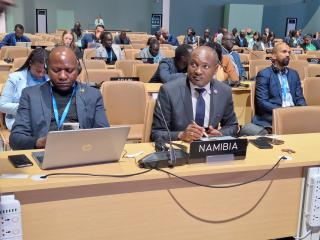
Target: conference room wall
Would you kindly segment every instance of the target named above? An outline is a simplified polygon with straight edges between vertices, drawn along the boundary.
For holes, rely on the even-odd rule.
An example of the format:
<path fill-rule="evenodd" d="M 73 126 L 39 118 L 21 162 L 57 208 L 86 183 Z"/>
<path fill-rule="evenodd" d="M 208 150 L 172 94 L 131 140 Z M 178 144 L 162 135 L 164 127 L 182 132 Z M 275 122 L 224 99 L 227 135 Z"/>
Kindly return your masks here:
<path fill-rule="evenodd" d="M 127 28 L 136 31 L 150 32 L 151 14 L 162 12 L 162 0 L 153 1 L 147 0 L 136 0 L 132 1 L 126 0 L 89 0 L 54 0 L 16 0 L 16 7 L 8 9 L 8 18 L 13 20 L 7 23 L 7 29 L 12 29 L 15 23 L 20 23 L 24 24 L 27 32 L 35 33 L 36 29 L 35 14 L 37 9 L 47 9 L 48 25 L 48 32 L 54 32 L 58 28 L 72 28 L 74 21 L 79 20 L 85 29 L 90 29 L 94 28 L 94 21 L 97 15 L 101 14 L 107 28 L 118 29 Z"/>
<path fill-rule="evenodd" d="M 298 17 L 298 28 L 304 28 L 310 20 L 318 8 L 319 6 L 320 0 L 314 0 L 312 1 L 308 0 L 305 2 L 301 0 L 250 0 L 222 0 L 218 1 L 206 0 L 197 1 L 191 0 L 171 0 L 170 11 L 170 32 L 176 35 L 185 34 L 186 28 L 190 26 L 193 26 L 197 34 L 201 35 L 206 27 L 208 27 L 215 32 L 224 22 L 224 6 L 227 4 L 264 4 L 262 27 L 262 29 L 256 29 L 260 31 L 266 26 L 268 26 L 275 31 L 276 35 L 280 37 L 284 36 L 286 19 L 288 17 Z M 317 29 L 318 27 L 315 20 L 309 29 Z M 251 14 L 248 12 L 239 12 L 239 15 L 246 15 Z"/>

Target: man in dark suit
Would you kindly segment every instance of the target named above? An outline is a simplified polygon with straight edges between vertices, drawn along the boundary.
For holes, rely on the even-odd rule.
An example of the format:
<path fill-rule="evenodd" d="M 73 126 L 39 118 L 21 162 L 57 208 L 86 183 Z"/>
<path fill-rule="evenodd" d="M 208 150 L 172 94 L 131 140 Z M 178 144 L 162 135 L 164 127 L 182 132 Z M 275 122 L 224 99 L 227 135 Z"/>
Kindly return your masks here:
<path fill-rule="evenodd" d="M 48 68 L 49 81 L 39 85 L 32 87 L 25 88 L 22 92 L 16 117 L 10 136 L 10 146 L 14 149 L 25 149 L 44 148 L 46 143 L 46 136 L 49 131 L 53 131 L 62 130 L 65 123 L 71 123 L 83 129 L 90 128 L 100 128 L 109 126 L 106 116 L 101 93 L 96 89 L 78 82 L 76 80 L 81 70 L 79 63 L 72 49 L 64 46 L 60 46 L 53 49 L 49 56 Z"/>
<path fill-rule="evenodd" d="M 246 34 L 245 34 L 244 30 L 241 30 L 239 35 L 235 38 L 235 45 L 239 46 L 240 47 L 248 47 L 248 42 L 246 38 Z"/>
<path fill-rule="evenodd" d="M 261 71 L 257 74 L 256 80 L 255 103 L 256 114 L 253 119 L 253 123 L 264 128 L 270 132 L 272 125 L 272 110 L 276 108 L 296 106 L 302 106 L 306 105 L 302 90 L 299 76 L 296 71 L 287 67 L 290 60 L 290 47 L 285 43 L 279 43 L 273 48 L 272 59 L 273 65 Z"/>
<path fill-rule="evenodd" d="M 210 136 L 220 136 L 224 135 L 231 136 L 236 135 L 238 128 L 237 120 L 234 111 L 231 88 L 228 85 L 212 79 L 218 68 L 218 58 L 216 52 L 212 49 L 206 46 L 202 46 L 197 48 L 192 52 L 191 59 L 188 65 L 188 73 L 186 78 L 168 82 L 161 87 L 158 97 L 158 103 L 155 109 L 151 137 L 153 141 L 160 139 L 169 140 L 164 121 L 161 112 L 161 108 L 168 126 L 172 140 L 182 140 L 188 142 L 199 139 L 203 136 L 205 131 Z M 218 130 L 219 124 L 221 128 Z"/>

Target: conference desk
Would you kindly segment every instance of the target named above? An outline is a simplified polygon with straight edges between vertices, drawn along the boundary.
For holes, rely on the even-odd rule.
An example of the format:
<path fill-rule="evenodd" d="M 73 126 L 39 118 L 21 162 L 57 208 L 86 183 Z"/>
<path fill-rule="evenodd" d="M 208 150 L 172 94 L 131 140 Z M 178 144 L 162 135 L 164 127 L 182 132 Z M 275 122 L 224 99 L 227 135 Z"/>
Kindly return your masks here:
<path fill-rule="evenodd" d="M 261 180 L 245 185 L 233 188 L 214 189 L 195 186 L 154 170 L 145 174 L 126 178 L 65 176 L 50 177 L 44 181 L 34 181 L 30 179 L 0 179 L 0 193 L 13 193 L 22 205 L 22 216 L 24 239 L 28 240 L 47 239 L 45 240 L 68 239 L 86 240 L 91 239 L 130 239 L 134 240 L 155 239 L 220 239 L 271 239 L 296 235 L 299 218 L 299 205 L 305 167 L 320 165 L 320 156 L 313 151 L 319 147 L 320 134 L 282 136 L 285 145 L 274 146 L 273 150 L 259 150 L 249 143 L 246 159 L 222 163 L 186 165 L 167 170 L 176 174 L 204 184 L 219 185 L 241 183 L 260 176 L 272 167 L 282 154 L 281 148 L 290 148 L 296 151 L 292 160 L 282 161 L 278 167 Z M 10 154 L 26 153 L 30 158 L 30 151 L 17 151 L 0 153 L 0 174 L 7 173 L 42 174 L 59 172 L 64 173 L 127 174 L 141 172 L 134 159 L 122 158 L 119 162 L 106 164 L 47 171 L 42 171 L 36 166 L 18 169 L 13 168 L 6 158 Z M 153 151 L 152 143 L 143 144 L 127 144 L 124 149 L 129 153 L 135 153 L 143 149 L 144 155 Z"/>
<path fill-rule="evenodd" d="M 250 87 L 248 88 L 244 88 L 241 87 L 237 88 L 232 88 L 233 99 L 234 103 L 234 110 L 236 114 L 239 124 L 242 125 L 251 122 L 252 112 L 250 98 Z M 160 88 L 162 84 L 160 83 L 145 83 L 146 88 L 149 95 L 155 99 L 156 99 Z M 249 81 L 242 82 L 249 85 L 252 83 Z"/>

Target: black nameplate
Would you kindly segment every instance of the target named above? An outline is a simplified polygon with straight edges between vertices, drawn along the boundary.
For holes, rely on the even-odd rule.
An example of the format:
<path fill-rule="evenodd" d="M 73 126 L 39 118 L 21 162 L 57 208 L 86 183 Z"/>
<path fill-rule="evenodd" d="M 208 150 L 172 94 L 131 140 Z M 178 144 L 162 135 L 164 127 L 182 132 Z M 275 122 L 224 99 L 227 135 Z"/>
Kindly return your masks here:
<path fill-rule="evenodd" d="M 312 64 L 320 64 L 320 58 L 307 58 L 307 61 Z"/>
<path fill-rule="evenodd" d="M 268 54 L 272 54 L 273 49 L 266 49 L 266 53 Z"/>
<path fill-rule="evenodd" d="M 303 49 L 296 49 L 292 51 L 294 54 L 303 54 Z"/>
<path fill-rule="evenodd" d="M 264 59 L 270 61 L 273 60 L 271 59 L 273 58 L 269 56 Z"/>
<path fill-rule="evenodd" d="M 239 53 L 243 53 L 244 51 L 245 50 L 238 48 L 233 49 L 231 50 Z"/>
<path fill-rule="evenodd" d="M 227 139 L 225 140 L 219 140 L 199 141 L 195 141 L 190 144 L 190 154 L 189 158 L 192 159 L 202 159 L 208 157 L 206 156 L 221 155 L 234 155 L 235 159 L 241 159 L 245 158 L 247 149 L 248 141 L 247 139 Z"/>
<path fill-rule="evenodd" d="M 139 77 L 111 77 L 110 80 L 113 81 L 139 81 Z"/>

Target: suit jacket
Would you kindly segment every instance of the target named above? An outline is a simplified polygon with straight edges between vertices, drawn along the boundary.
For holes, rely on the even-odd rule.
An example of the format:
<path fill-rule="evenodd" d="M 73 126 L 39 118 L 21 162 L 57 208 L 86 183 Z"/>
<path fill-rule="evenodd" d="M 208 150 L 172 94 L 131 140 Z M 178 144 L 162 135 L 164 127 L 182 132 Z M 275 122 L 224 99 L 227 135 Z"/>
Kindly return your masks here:
<path fill-rule="evenodd" d="M 235 39 L 235 44 L 240 47 L 248 47 L 248 42 L 246 38 L 243 38 L 243 41 L 241 45 L 240 36 L 237 36 Z"/>
<path fill-rule="evenodd" d="M 188 78 L 171 81 L 163 85 L 160 89 L 158 97 L 159 102 L 169 129 L 172 140 L 178 140 L 178 136 L 179 132 L 184 131 L 189 124 L 193 122 L 193 112 L 190 86 Z M 209 124 L 215 128 L 217 128 L 220 123 L 221 129 L 219 130 L 223 135 L 232 136 L 236 135 L 238 128 L 237 118 L 234 111 L 231 88 L 227 85 L 216 80 L 211 81 L 211 96 L 210 111 Z M 156 105 L 154 113 L 151 137 L 152 140 L 162 139 L 169 140 L 163 119 L 158 105 Z"/>
<path fill-rule="evenodd" d="M 257 125 L 265 127 L 272 127 L 272 111 L 273 109 L 282 107 L 282 103 L 281 86 L 278 77 L 277 73 L 274 72 L 270 66 L 258 73 L 256 79 L 255 102 L 255 115 L 252 122 Z M 300 79 L 298 74 L 295 70 L 288 68 L 287 79 L 288 77 L 288 83 L 290 90 L 291 95 L 295 106 L 302 106 L 306 105 L 302 90 L 301 85 Z"/>
<path fill-rule="evenodd" d="M 115 54 L 117 58 L 117 60 L 124 60 L 125 57 L 124 56 L 123 52 L 121 50 L 120 46 L 115 44 L 112 44 L 112 50 Z M 106 48 L 102 45 L 100 47 L 96 49 L 96 57 L 101 57 L 106 58 L 107 56 Z"/>
<path fill-rule="evenodd" d="M 39 137 L 44 137 L 48 134 L 51 120 L 52 104 L 50 89 L 50 82 L 45 82 L 47 83 L 25 88 L 22 92 L 16 117 L 16 120 L 13 126 L 10 137 L 10 146 L 14 149 L 34 149 L 36 141 Z M 78 89 L 76 93 L 76 105 L 80 129 L 95 128 L 100 128 L 109 126 L 106 116 L 101 93 L 96 89 L 78 82 Z"/>
<path fill-rule="evenodd" d="M 6 113 L 5 119 L 6 125 L 10 131 L 15 120 L 15 116 L 18 108 L 20 98 L 22 90 L 27 87 L 27 81 L 28 69 L 26 69 L 21 71 L 10 73 L 8 79 L 5 84 L 4 88 L 0 97 L 0 111 L 4 113 Z M 46 74 L 45 76 L 46 80 L 48 80 L 48 76 Z"/>
<path fill-rule="evenodd" d="M 152 83 L 167 83 L 167 82 L 181 78 L 185 79 L 186 75 L 185 73 L 181 72 L 179 72 L 175 64 L 175 62 L 174 58 L 163 58 L 160 62 L 158 67 L 155 73 L 149 82 Z"/>

